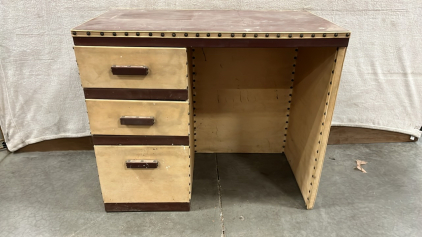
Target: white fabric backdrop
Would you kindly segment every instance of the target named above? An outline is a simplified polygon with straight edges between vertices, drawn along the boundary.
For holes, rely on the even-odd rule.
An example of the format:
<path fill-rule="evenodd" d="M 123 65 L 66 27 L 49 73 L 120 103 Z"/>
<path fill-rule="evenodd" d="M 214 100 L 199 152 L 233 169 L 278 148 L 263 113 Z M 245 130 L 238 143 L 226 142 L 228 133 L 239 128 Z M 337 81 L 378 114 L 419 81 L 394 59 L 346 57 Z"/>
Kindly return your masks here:
<path fill-rule="evenodd" d="M 14 0 L 12 1 L 0 1 L 0 122 L 9 150 L 14 151 L 28 144 L 50 139 L 66 137 L 75 137 L 89 135 L 89 128 L 85 105 L 72 46 L 70 29 L 113 8 L 184 9 L 307 10 L 352 31 L 334 117 L 333 125 L 355 126 L 381 129 L 405 133 L 420 137 L 421 133 L 418 129 L 422 126 L 422 39 L 420 31 L 422 27 L 422 0 L 401 1 L 397 0 L 347 1 L 320 0 L 316 1 L 294 0 L 290 1 L 230 0 L 211 1 L 207 0 L 181 0 L 177 1 L 153 0 L 90 0 L 68 0 Z"/>

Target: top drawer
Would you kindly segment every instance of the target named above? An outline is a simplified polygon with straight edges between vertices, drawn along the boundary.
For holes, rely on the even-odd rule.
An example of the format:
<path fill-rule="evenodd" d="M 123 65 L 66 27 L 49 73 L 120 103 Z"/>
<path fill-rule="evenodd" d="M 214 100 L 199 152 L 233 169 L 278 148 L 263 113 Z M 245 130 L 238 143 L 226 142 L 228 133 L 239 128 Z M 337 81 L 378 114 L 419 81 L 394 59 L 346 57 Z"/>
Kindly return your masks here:
<path fill-rule="evenodd" d="M 185 48 L 159 48 L 119 47 L 95 47 L 75 46 L 74 48 L 80 74 L 82 85 L 85 88 L 143 88 L 152 89 L 156 88 L 169 89 L 186 89 L 188 84 L 187 75 L 187 56 Z M 113 75 L 111 68 L 113 66 L 144 66 L 148 67 L 148 75 Z"/>

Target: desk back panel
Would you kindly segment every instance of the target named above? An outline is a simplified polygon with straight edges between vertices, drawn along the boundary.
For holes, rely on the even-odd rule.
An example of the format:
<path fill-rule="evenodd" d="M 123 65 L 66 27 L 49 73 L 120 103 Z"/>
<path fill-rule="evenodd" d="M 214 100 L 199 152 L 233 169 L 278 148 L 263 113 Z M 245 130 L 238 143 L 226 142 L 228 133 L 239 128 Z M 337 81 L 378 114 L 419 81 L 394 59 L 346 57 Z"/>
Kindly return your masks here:
<path fill-rule="evenodd" d="M 295 48 L 192 48 L 192 57 L 194 112 L 194 121 L 196 129 L 195 142 L 197 152 L 210 153 L 214 152 L 221 153 L 282 153 L 287 125 L 287 117 L 290 104 L 290 99 L 296 53 Z"/>
<path fill-rule="evenodd" d="M 314 205 L 315 201 L 322 169 L 331 123 L 340 77 L 342 67 L 345 54 L 345 48 L 332 48 L 299 48 L 297 60 L 296 74 L 294 84 L 287 134 L 287 141 L 285 151 L 286 156 L 289 162 L 308 209 L 312 209 Z"/>

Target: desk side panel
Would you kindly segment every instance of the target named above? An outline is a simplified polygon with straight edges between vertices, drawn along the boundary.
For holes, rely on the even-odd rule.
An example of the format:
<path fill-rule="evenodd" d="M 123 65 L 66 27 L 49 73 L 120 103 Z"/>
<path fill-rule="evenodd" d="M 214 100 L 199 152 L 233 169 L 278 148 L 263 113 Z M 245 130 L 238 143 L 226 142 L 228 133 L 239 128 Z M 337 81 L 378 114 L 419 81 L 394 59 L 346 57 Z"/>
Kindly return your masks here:
<path fill-rule="evenodd" d="M 315 201 L 322 169 L 331 123 L 344 57 L 346 48 L 301 48 L 300 47 L 298 54 L 296 75 L 293 90 L 291 109 L 285 153 L 296 179 L 308 209 L 312 209 L 314 205 Z"/>
<path fill-rule="evenodd" d="M 195 132 L 194 121 L 193 100 L 194 102 L 193 95 L 193 80 L 192 59 L 192 50 L 191 48 L 187 48 L 187 55 L 188 72 L 187 74 L 188 78 L 188 82 L 189 104 L 189 155 L 190 161 L 189 168 L 190 166 L 190 171 L 189 178 L 190 176 L 190 181 L 189 202 L 190 200 L 192 195 L 193 177 L 194 166 L 195 152 Z"/>

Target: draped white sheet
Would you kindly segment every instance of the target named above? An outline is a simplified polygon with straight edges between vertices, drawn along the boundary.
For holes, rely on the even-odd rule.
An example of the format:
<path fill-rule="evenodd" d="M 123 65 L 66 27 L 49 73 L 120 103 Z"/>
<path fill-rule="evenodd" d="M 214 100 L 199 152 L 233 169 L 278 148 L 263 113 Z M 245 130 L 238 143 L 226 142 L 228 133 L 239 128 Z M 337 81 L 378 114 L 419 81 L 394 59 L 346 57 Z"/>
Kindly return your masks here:
<path fill-rule="evenodd" d="M 292 10 L 307 10 L 352 31 L 334 117 L 332 125 L 365 127 L 400 132 L 420 137 L 421 133 L 419 129 L 422 125 L 422 36 L 420 32 L 422 28 L 422 0 L 401 1 L 393 0 L 354 1 L 328 0 L 313 1 L 297 0 L 288 1 L 230 0 L 181 0 L 177 1 L 163 0 L 94 0 L 90 1 L 80 0 L 69 1 L 61 0 L 13 0 L 15 1 L 0 1 L 0 124 L 10 151 L 14 151 L 28 144 L 55 138 L 86 136 L 90 134 L 87 115 L 73 50 L 70 29 L 113 8 L 181 9 Z"/>

